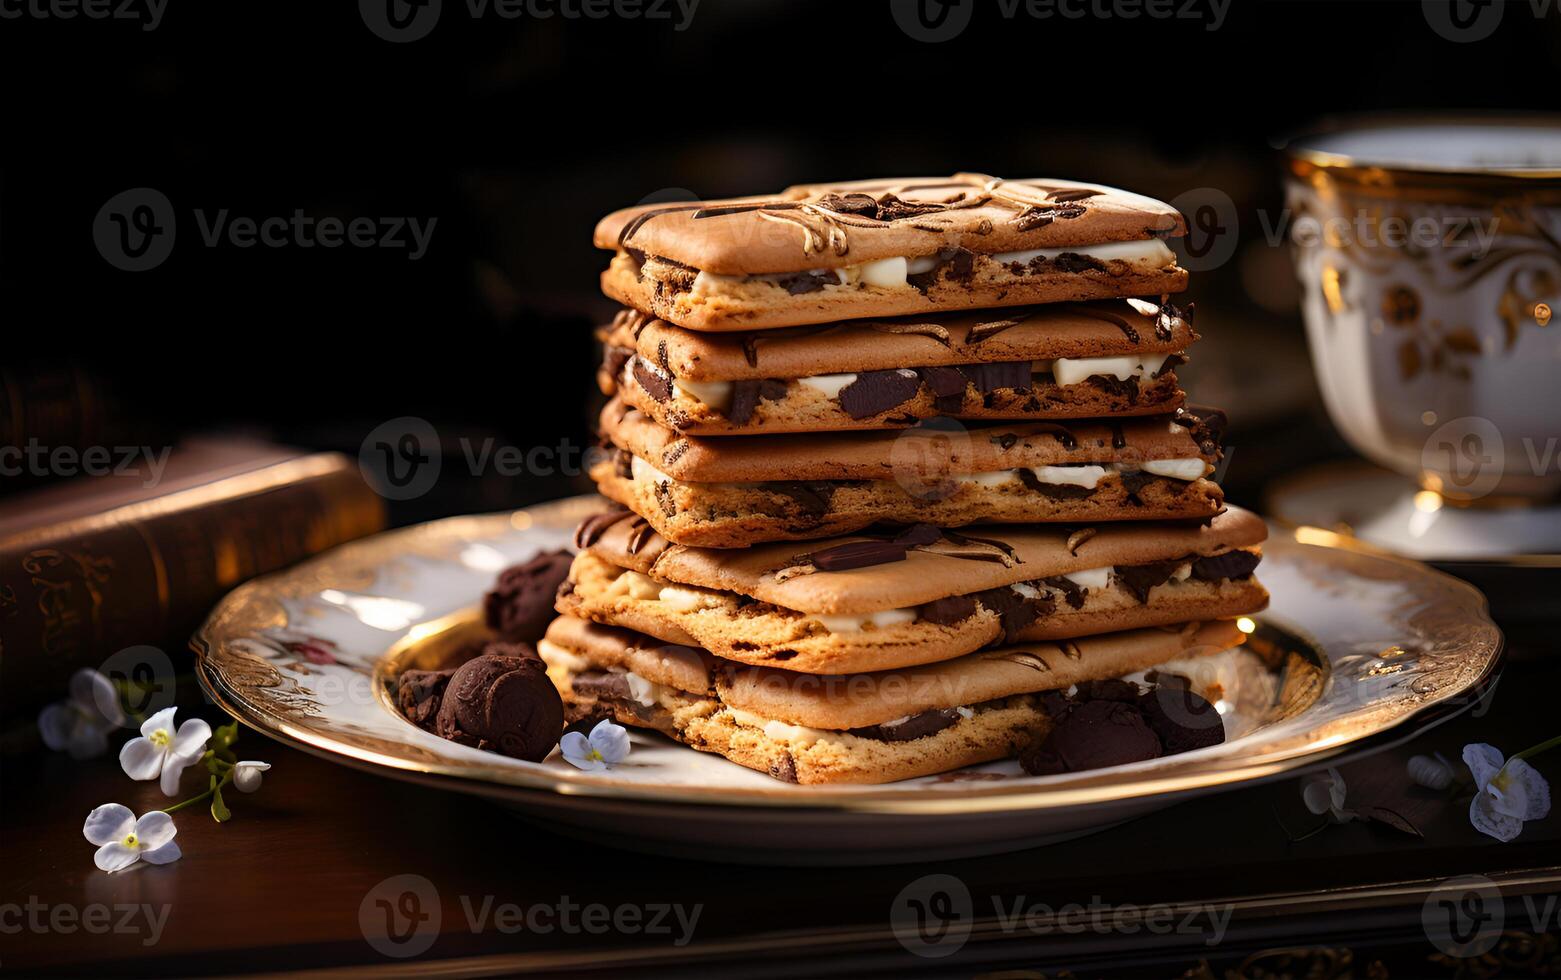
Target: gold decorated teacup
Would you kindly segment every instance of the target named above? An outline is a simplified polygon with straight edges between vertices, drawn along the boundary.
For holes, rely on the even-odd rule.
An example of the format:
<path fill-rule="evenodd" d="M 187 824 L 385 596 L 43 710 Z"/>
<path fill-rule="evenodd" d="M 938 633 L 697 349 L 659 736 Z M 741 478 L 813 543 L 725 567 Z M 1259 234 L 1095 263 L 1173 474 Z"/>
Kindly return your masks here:
<path fill-rule="evenodd" d="M 1561 120 L 1517 119 L 1366 122 L 1295 141 L 1287 149 L 1289 231 L 1303 293 L 1302 306 L 1318 381 L 1331 419 L 1357 452 L 1415 479 L 1453 503 L 1538 502 L 1561 498 L 1561 324 L 1552 321 L 1561 299 Z"/>

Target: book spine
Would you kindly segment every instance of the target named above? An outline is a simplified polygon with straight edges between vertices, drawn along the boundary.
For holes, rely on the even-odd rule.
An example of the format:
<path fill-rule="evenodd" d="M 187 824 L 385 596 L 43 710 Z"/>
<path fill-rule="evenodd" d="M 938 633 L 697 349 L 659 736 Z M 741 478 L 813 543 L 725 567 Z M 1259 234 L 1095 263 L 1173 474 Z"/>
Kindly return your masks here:
<path fill-rule="evenodd" d="M 80 667 L 96 667 L 118 651 L 141 644 L 161 647 L 181 669 L 188 664 L 188 639 L 213 604 L 242 581 L 384 528 L 383 502 L 341 457 L 306 457 L 292 463 L 329 462 L 288 475 L 289 463 L 106 514 L 0 542 L 0 718 L 64 697 L 69 676 Z"/>

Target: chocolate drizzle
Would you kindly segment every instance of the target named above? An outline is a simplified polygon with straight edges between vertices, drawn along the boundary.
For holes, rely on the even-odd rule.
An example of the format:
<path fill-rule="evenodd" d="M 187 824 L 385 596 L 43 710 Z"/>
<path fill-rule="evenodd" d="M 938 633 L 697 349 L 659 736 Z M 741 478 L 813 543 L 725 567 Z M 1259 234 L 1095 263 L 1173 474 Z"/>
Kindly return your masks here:
<path fill-rule="evenodd" d="M 1095 307 L 1069 303 L 1062 305 L 1061 309 L 1078 316 L 1086 318 L 1109 323 L 1118 328 L 1129 342 L 1135 344 L 1141 343 L 1141 337 L 1135 327 L 1124 318 L 1108 311 Z"/>
<path fill-rule="evenodd" d="M 1177 409 L 1172 422 L 1188 430 L 1203 455 L 1212 457 L 1220 454 L 1223 436 L 1229 421 L 1224 412 L 1220 409 L 1189 405 Z"/>
<path fill-rule="evenodd" d="M 881 565 L 905 560 L 910 551 L 927 549 L 941 541 L 958 546 L 977 545 L 979 549 L 960 551 L 941 550 L 931 552 L 949 558 L 1000 562 L 1008 566 L 1019 562 L 1012 545 L 995 539 L 967 535 L 925 524 L 917 524 L 892 533 L 859 535 L 866 540 L 853 541 L 814 552 L 795 556 L 772 572 L 778 574 L 792 570 L 791 574 L 800 574 L 806 570 L 834 572 Z"/>
<path fill-rule="evenodd" d="M 585 518 L 577 528 L 574 535 L 573 544 L 577 549 L 584 550 L 595 544 L 607 530 L 618 523 L 631 518 L 639 519 L 635 513 L 625 508 L 607 511 Z"/>

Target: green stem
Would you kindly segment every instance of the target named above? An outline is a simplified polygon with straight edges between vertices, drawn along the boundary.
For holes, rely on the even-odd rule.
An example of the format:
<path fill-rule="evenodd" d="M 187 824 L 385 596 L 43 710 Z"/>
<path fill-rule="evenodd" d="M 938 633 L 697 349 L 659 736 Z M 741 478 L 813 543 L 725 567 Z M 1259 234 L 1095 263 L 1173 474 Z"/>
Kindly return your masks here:
<path fill-rule="evenodd" d="M 223 776 L 218 783 L 199 795 L 180 802 L 161 811 L 171 815 L 178 811 L 211 798 L 215 795 L 216 791 L 231 782 L 233 773 L 229 772 Z"/>
<path fill-rule="evenodd" d="M 1510 761 L 1518 759 L 1525 759 L 1543 752 L 1551 748 L 1561 745 L 1561 735 L 1558 736 L 1518 753 L 1512 757 Z"/>

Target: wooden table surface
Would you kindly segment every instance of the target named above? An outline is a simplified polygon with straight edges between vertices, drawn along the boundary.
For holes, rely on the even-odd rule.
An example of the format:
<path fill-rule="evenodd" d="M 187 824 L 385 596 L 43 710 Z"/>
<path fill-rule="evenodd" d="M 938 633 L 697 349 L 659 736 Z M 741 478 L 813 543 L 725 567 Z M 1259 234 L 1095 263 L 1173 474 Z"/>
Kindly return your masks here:
<path fill-rule="evenodd" d="M 1408 785 L 1403 764 L 1411 754 L 1438 749 L 1455 760 L 1467 741 L 1488 741 L 1511 753 L 1561 731 L 1561 658 L 1553 641 L 1514 648 L 1486 712 L 1461 716 L 1414 741 L 1344 766 L 1351 803 L 1394 806 L 1422 830 L 1423 840 L 1358 823 L 1339 825 L 1297 843 L 1288 839 L 1317 823 L 1301 809 L 1296 779 L 1190 802 L 1077 841 L 1010 855 L 861 869 L 808 869 L 718 865 L 648 856 L 554 835 L 478 798 L 371 776 L 243 732 L 240 756 L 274 763 L 259 794 L 232 794 L 233 821 L 221 826 L 196 809 L 177 815 L 182 861 L 110 875 L 96 870 L 80 824 L 93 805 L 118 800 L 139 812 L 167 804 L 154 784 L 130 783 L 111 758 L 82 763 L 42 751 L 6 757 L 3 766 L 4 847 L 0 856 L 0 972 L 158 975 L 271 972 L 323 966 L 369 973 L 620 972 L 631 965 L 666 974 L 839 975 L 901 974 L 917 969 L 963 973 L 1000 966 L 1135 969 L 1163 977 L 1293 944 L 1362 953 L 1382 941 L 1439 976 L 1418 917 L 1426 893 L 1448 875 L 1482 874 L 1499 882 L 1510 901 L 1557 892 L 1561 823 L 1555 812 L 1508 845 L 1479 836 L 1468 823 L 1466 805 Z M 977 917 L 1043 903 L 1172 903 L 1189 914 L 1206 902 L 1233 915 L 1219 936 L 1201 920 L 1175 935 L 1053 933 L 981 923 L 968 943 L 948 960 L 912 956 L 890 931 L 890 905 L 907 884 L 933 872 L 957 875 L 971 890 Z M 410 959 L 388 956 L 366 938 L 363 923 L 391 908 L 411 913 L 399 875 L 421 875 L 433 889 L 422 912 L 438 908 L 437 929 L 421 921 L 427 952 Z M 663 931 L 579 928 L 591 906 L 652 919 L 658 907 L 698 909 L 688 942 L 670 911 Z M 1545 933 L 1553 955 L 1560 907 L 1533 923 L 1513 904 L 1506 925 L 1518 932 Z M 1535 761 L 1554 786 L 1561 788 L 1561 749 Z M 549 915 L 515 924 L 495 911 L 510 904 Z M 553 921 L 570 907 L 574 929 Z"/>

